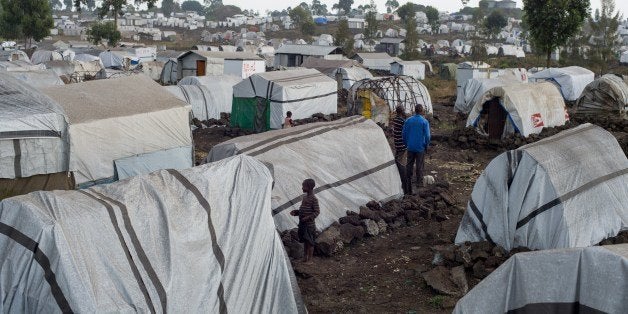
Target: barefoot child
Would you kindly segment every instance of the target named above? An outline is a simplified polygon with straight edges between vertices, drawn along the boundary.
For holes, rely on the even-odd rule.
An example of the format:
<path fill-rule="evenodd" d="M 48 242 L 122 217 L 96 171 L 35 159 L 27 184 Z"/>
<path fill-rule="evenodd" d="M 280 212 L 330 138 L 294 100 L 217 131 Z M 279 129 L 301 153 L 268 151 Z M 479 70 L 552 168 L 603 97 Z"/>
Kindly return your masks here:
<path fill-rule="evenodd" d="M 298 210 L 294 210 L 289 213 L 293 216 L 299 216 L 298 234 L 300 242 L 304 242 L 304 257 L 303 261 L 307 262 L 311 260 L 313 255 L 315 243 L 316 233 L 315 219 L 320 213 L 318 201 L 314 194 L 315 181 L 311 178 L 303 181 L 302 186 L 303 193 L 306 193 Z"/>

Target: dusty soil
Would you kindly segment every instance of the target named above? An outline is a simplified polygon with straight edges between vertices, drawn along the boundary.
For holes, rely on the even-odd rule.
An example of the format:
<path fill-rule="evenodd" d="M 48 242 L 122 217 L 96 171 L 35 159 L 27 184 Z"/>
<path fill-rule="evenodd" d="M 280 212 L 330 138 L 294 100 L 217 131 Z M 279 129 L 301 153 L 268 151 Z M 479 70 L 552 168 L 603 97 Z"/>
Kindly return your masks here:
<path fill-rule="evenodd" d="M 434 176 L 437 181 L 449 182 L 448 194 L 454 198 L 455 204 L 448 206 L 444 222 L 423 218 L 413 225 L 389 230 L 378 236 L 356 240 L 331 257 L 315 256 L 311 263 L 305 264 L 295 260 L 293 265 L 305 304 L 311 313 L 345 312 L 406 313 L 449 313 L 461 295 L 442 295 L 426 284 L 423 275 L 434 267 L 432 262 L 437 251 L 452 244 L 475 181 L 491 159 L 506 150 L 505 146 L 493 145 L 477 145 L 473 143 L 461 143 L 456 140 L 462 123 L 453 112 L 451 96 L 444 92 L 441 97 L 434 97 L 434 116 L 431 120 L 432 136 L 432 145 L 426 159 L 426 173 Z M 200 128 L 194 131 L 197 161 L 201 160 L 214 145 L 243 134 L 234 134 L 229 128 L 213 125 L 206 128 Z M 469 290 L 480 281 L 479 277 L 467 275 Z M 621 140 L 625 132 L 612 132 Z M 444 89 L 449 89 L 448 85 L 437 82 Z M 494 270 L 495 265 L 488 270 Z"/>

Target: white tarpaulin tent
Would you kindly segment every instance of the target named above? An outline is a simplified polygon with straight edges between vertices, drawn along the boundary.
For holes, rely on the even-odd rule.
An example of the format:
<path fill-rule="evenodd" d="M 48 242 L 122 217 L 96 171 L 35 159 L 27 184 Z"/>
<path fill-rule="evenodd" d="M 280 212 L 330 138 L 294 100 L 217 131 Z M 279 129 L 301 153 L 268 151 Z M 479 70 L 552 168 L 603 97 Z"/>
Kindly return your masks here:
<path fill-rule="evenodd" d="M 403 196 L 400 177 L 391 151 L 382 129 L 373 122 L 362 117 L 355 116 L 325 123 L 315 123 L 274 131 L 236 138 L 214 146 L 207 157 L 207 161 L 214 161 L 238 154 L 246 154 L 272 166 L 275 180 L 271 202 L 276 225 L 280 231 L 291 229 L 297 226 L 298 218 L 289 215 L 290 211 L 299 207 L 303 196 L 301 185 L 302 181 L 312 177 L 316 183 L 315 193 L 319 201 L 321 213 L 316 220 L 316 225 L 319 230 L 325 229 L 341 217 L 346 216 L 346 210 L 359 211 L 359 207 L 372 200 L 385 201 Z M 348 153 L 338 153 L 344 151 Z"/>
<path fill-rule="evenodd" d="M 63 60 L 63 55 L 58 52 L 54 51 L 42 50 L 36 50 L 33 54 L 30 59 L 33 64 L 38 64 L 50 61 L 59 60 Z"/>
<path fill-rule="evenodd" d="M 551 81 L 558 85 L 563 96 L 568 101 L 574 101 L 578 99 L 586 86 L 594 80 L 594 73 L 587 69 L 576 66 L 569 66 L 571 67 L 557 68 L 549 68 L 530 75 L 530 80 L 534 82 Z"/>
<path fill-rule="evenodd" d="M 191 105 L 193 116 L 202 121 L 210 119 L 220 119 L 220 113 L 224 112 L 231 113 L 231 108 L 233 93 L 233 85 L 243 80 L 236 76 L 214 76 L 192 77 L 182 79 L 178 86 L 167 86 L 166 89 L 178 98 Z"/>
<path fill-rule="evenodd" d="M 475 184 L 468 206 L 457 233 L 455 243 L 474 242 L 489 240 L 508 250 L 520 246 L 532 249 L 544 249 L 591 246 L 628 228 L 628 160 L 613 135 L 601 128 L 590 124 L 586 124 L 564 131 L 556 135 L 502 154 L 492 160 Z"/>
<path fill-rule="evenodd" d="M 232 125 L 244 128 L 257 130 L 280 129 L 287 112 L 291 110 L 293 119 L 301 119 L 308 118 L 317 113 L 329 114 L 337 112 L 337 85 L 335 81 L 315 69 L 298 69 L 294 70 L 277 71 L 253 74 L 247 79 L 233 86 Z M 259 113 L 262 121 L 254 122 Z"/>
<path fill-rule="evenodd" d="M 475 287 L 457 303 L 453 313 L 457 314 L 468 313 L 628 313 L 628 307 L 628 250 L 628 244 L 620 244 L 607 246 L 565 249 L 520 253 L 514 255 Z"/>
<path fill-rule="evenodd" d="M 390 68 L 391 66 L 390 73 L 396 75 L 404 75 L 412 77 L 418 80 L 422 80 L 425 79 L 425 64 L 421 61 L 416 61 L 396 61 L 391 63 Z"/>
<path fill-rule="evenodd" d="M 45 70 L 29 71 L 9 71 L 5 72 L 16 78 L 26 83 L 29 85 L 38 89 L 54 86 L 64 85 L 64 83 L 61 79 L 53 70 L 49 69 L 43 69 Z"/>
<path fill-rule="evenodd" d="M 543 83 L 515 84 L 494 87 L 483 93 L 483 95 L 476 100 L 469 114 L 466 125 L 475 127 L 482 128 L 482 115 L 486 113 L 485 104 L 491 101 L 498 100 L 501 107 L 506 113 L 503 135 L 514 133 L 519 133 L 525 137 L 531 134 L 539 134 L 544 127 L 552 127 L 564 125 L 568 119 L 564 101 L 557 88 L 552 83 L 544 82 Z M 489 111 L 488 115 L 493 114 Z"/>
<path fill-rule="evenodd" d="M 193 166 L 192 140 L 189 122 L 189 109 L 186 104 L 166 91 L 148 77 L 140 75 L 115 79 L 97 80 L 45 89 L 44 92 L 62 106 L 68 117 L 70 141 L 70 170 L 74 172 L 77 185 L 81 187 L 107 182 L 161 169 L 181 169 Z"/>
<path fill-rule="evenodd" d="M 112 312 L 127 313 L 305 313 L 293 273 L 270 213 L 272 175 L 263 164 L 249 157 L 242 156 L 216 163 L 180 171 L 164 170 L 108 185 L 77 191 L 37 192 L 4 200 L 0 204 L 0 271 L 0 290 L 3 294 L 0 311 L 4 313 L 52 313 L 61 312 L 94 313 Z"/>
<path fill-rule="evenodd" d="M 67 126 L 63 109 L 51 99 L 28 85 L 0 71 L 0 178 L 11 179 L 28 177 L 40 174 L 58 173 L 67 171 L 68 150 L 67 139 Z"/>
<path fill-rule="evenodd" d="M 457 95 L 457 98 L 454 107 L 454 111 L 465 113 L 469 113 L 475 103 L 479 101 L 485 93 L 492 88 L 513 84 L 528 82 L 527 75 L 527 71 L 524 69 L 499 69 L 500 75 L 494 78 L 473 78 L 462 84 L 460 91 Z"/>
<path fill-rule="evenodd" d="M 162 69 L 162 72 L 160 76 L 160 82 L 165 85 L 172 85 L 176 84 L 178 79 L 177 68 L 178 68 L 177 61 L 175 58 L 173 58 L 167 61 L 166 61 Z"/>
<path fill-rule="evenodd" d="M 315 69 L 335 80 L 337 80 L 336 75 L 340 74 L 342 77 L 342 86 L 344 89 L 348 89 L 356 82 L 367 78 L 371 78 L 374 76 L 358 62 L 355 60 L 329 60 L 313 57 L 307 57 L 301 65 L 301 67 Z"/>

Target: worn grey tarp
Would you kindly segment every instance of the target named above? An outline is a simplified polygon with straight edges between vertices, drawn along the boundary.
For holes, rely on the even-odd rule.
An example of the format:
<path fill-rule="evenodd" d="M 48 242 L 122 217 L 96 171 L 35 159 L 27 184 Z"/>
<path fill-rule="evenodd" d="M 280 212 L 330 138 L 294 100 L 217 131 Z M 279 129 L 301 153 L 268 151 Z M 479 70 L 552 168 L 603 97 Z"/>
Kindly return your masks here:
<path fill-rule="evenodd" d="M 517 253 L 481 282 L 457 303 L 453 313 L 457 314 L 478 313 L 628 313 L 628 244 L 606 246 Z"/>
<path fill-rule="evenodd" d="M 207 160 L 214 161 L 238 154 L 250 155 L 265 163 L 272 165 L 275 179 L 272 201 L 273 213 L 277 227 L 281 231 L 297 227 L 298 218 L 289 215 L 290 211 L 299 207 L 303 196 L 301 185 L 302 181 L 312 177 L 316 183 L 315 193 L 319 201 L 321 213 L 316 220 L 316 225 L 319 230 L 324 229 L 345 215 L 347 210 L 358 212 L 361 206 L 372 200 L 382 201 L 402 197 L 401 181 L 391 150 L 381 128 L 372 121 L 359 116 L 355 116 L 326 123 L 314 123 L 296 127 L 235 138 L 214 146 L 208 155 Z"/>
<path fill-rule="evenodd" d="M 270 172 L 263 164 L 247 156 L 239 156 L 227 160 L 181 171 L 165 170 L 103 186 L 77 191 L 36 192 L 2 201 L 0 207 L 0 311 L 4 313 L 106 312 L 129 313 L 291 313 L 304 312 L 292 271 L 273 223 L 270 206 L 272 179 Z"/>
<path fill-rule="evenodd" d="M 578 99 L 586 86 L 594 80 L 594 73 L 587 69 L 576 66 L 568 66 L 570 67 L 558 68 L 548 68 L 530 75 L 529 79 L 533 82 L 538 82 L 549 81 L 555 83 L 559 88 L 561 93 L 565 100 L 570 101 L 574 101 Z"/>
<path fill-rule="evenodd" d="M 606 116 L 616 118 L 628 118 L 628 86 L 621 77 L 611 74 L 607 74 L 597 79 L 586 86 L 580 97 L 577 101 L 574 107 L 574 113 L 577 115 L 593 115 Z"/>
<path fill-rule="evenodd" d="M 465 214 L 458 230 L 455 243 L 489 240 L 508 250 L 521 246 L 533 249 L 543 249 L 591 246 L 628 228 L 628 160 L 613 135 L 601 128 L 591 124 L 584 124 L 578 127 L 564 131 L 553 136 L 502 154 L 492 160 L 476 182 Z"/>

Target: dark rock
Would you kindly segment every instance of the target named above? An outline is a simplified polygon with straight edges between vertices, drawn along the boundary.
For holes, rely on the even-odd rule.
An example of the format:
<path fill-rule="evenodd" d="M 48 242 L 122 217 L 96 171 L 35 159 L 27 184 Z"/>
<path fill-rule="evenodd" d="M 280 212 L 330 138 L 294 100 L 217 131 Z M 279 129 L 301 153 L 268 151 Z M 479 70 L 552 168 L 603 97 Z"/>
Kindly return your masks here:
<path fill-rule="evenodd" d="M 340 234 L 339 237 L 345 244 L 349 244 L 350 243 L 355 239 L 362 239 L 364 235 L 364 228 L 361 226 L 356 226 L 350 223 L 345 223 L 340 226 L 339 231 Z"/>
<path fill-rule="evenodd" d="M 379 228 L 379 232 L 380 234 L 386 232 L 388 227 L 387 223 L 383 220 L 381 220 L 377 222 L 378 228 Z"/>
<path fill-rule="evenodd" d="M 463 266 L 459 266 L 451 269 L 451 276 L 452 280 L 456 285 L 458 288 L 460 293 L 459 296 L 463 296 L 467 293 L 469 289 L 468 280 L 467 281 L 465 270 Z"/>
<path fill-rule="evenodd" d="M 318 252 L 326 256 L 330 256 L 344 248 L 343 242 L 340 238 L 340 232 L 339 227 L 332 225 L 321 233 L 316 240 L 316 248 Z"/>
<path fill-rule="evenodd" d="M 473 276 L 479 279 L 482 279 L 486 277 L 489 273 L 486 268 L 483 262 L 482 261 L 478 261 L 474 264 L 473 265 L 472 269 L 473 273 Z"/>
<path fill-rule="evenodd" d="M 339 220 L 340 224 L 347 224 L 347 223 L 351 224 L 355 226 L 361 226 L 362 224 L 362 222 L 359 216 L 357 215 L 349 215 L 351 216 L 341 217 Z"/>
<path fill-rule="evenodd" d="M 360 212 L 359 214 L 360 218 L 364 219 L 368 219 L 377 221 L 381 220 L 380 214 L 372 210 L 365 206 L 361 206 L 360 208 Z"/>
<path fill-rule="evenodd" d="M 370 209 L 373 210 L 380 210 L 382 209 L 380 203 L 374 200 L 370 201 L 365 205 Z"/>
<path fill-rule="evenodd" d="M 504 259 L 505 258 L 501 258 L 494 256 L 488 256 L 484 262 L 486 267 L 496 267 L 503 263 Z"/>
<path fill-rule="evenodd" d="M 397 216 L 389 225 L 389 227 L 392 229 L 397 229 L 401 227 L 406 226 L 406 221 L 405 216 Z"/>
<path fill-rule="evenodd" d="M 455 261 L 459 263 L 462 263 L 467 268 L 472 266 L 473 265 L 473 261 L 469 253 L 471 249 L 471 247 L 466 245 L 461 245 L 454 251 L 455 255 Z"/>
<path fill-rule="evenodd" d="M 416 223 L 420 221 L 421 219 L 421 212 L 418 210 L 406 210 L 405 213 L 406 221 L 407 219 L 408 223 Z"/>
<path fill-rule="evenodd" d="M 437 266 L 431 270 L 422 274 L 423 279 L 425 280 L 427 285 L 439 293 L 452 296 L 457 296 L 461 294 L 455 283 L 452 281 L 450 271 L 446 268 L 442 266 Z"/>

